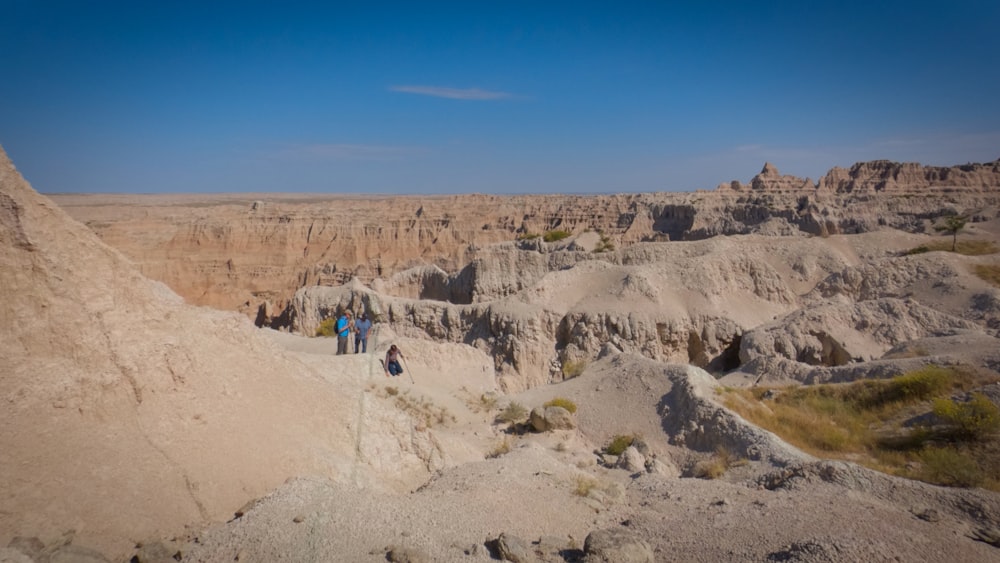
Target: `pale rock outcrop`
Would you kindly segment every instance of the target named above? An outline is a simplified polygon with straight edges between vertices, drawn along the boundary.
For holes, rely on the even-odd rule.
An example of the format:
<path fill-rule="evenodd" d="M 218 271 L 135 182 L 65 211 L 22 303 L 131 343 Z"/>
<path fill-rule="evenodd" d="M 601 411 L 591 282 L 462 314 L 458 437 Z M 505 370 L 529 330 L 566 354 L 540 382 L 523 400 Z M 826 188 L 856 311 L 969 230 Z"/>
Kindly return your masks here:
<path fill-rule="evenodd" d="M 571 413 L 563 407 L 557 406 L 550 406 L 546 407 L 537 407 L 532 410 L 529 417 L 529 423 L 536 432 L 544 432 L 556 430 L 571 430 L 576 428 L 576 423 Z"/>
<path fill-rule="evenodd" d="M 493 358 L 498 380 L 505 390 L 513 391 L 548 383 L 555 329 L 557 320 L 550 312 L 538 311 L 526 304 L 514 301 L 485 304 L 458 305 L 440 301 L 421 301 L 381 295 L 360 285 L 336 287 L 311 287 L 300 290 L 293 299 L 292 325 L 295 331 L 311 335 L 322 320 L 346 309 L 367 311 L 376 321 L 376 331 L 380 322 L 388 323 L 396 333 L 448 342 L 466 343 L 482 350 Z"/>
<path fill-rule="evenodd" d="M 957 329 L 976 329 L 975 323 L 948 315 L 909 300 L 882 298 L 848 304 L 827 304 L 796 311 L 775 322 L 744 332 L 740 348 L 740 362 L 747 363 L 760 358 L 783 358 L 810 365 L 839 366 L 854 362 L 865 362 L 878 358 L 899 343 Z"/>
<path fill-rule="evenodd" d="M 638 449 L 633 446 L 628 446 L 616 462 L 615 467 L 634 473 L 646 470 L 647 461 L 645 457 Z"/>

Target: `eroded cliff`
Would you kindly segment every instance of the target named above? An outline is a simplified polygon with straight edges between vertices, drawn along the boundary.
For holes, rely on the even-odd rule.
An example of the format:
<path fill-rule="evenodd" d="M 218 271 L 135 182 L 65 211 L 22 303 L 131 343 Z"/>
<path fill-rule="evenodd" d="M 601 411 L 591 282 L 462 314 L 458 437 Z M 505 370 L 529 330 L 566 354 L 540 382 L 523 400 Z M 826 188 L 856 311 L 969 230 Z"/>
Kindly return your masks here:
<path fill-rule="evenodd" d="M 746 185 L 735 180 L 712 191 L 584 196 L 554 195 L 522 196 L 471 195 L 405 197 L 314 195 L 98 196 L 57 195 L 52 198 L 75 218 L 89 226 L 101 239 L 133 259 L 147 276 L 164 282 L 192 303 L 242 311 L 262 325 L 287 326 L 287 317 L 282 315 L 294 292 L 301 287 L 337 285 L 356 277 L 367 284 L 419 266 L 434 265 L 453 278 L 487 257 L 480 250 L 500 242 L 509 242 L 554 230 L 601 233 L 606 249 L 627 247 L 637 242 L 695 240 L 732 234 L 819 235 L 866 232 L 887 227 L 913 232 L 926 231 L 935 219 L 959 212 L 982 220 L 981 210 L 1000 204 L 1000 162 L 943 168 L 875 160 L 832 170 L 814 185 L 810 180 L 783 175 L 770 163 Z M 436 295 L 455 302 L 471 302 L 478 291 L 496 292 L 496 288 L 461 288 L 459 279 Z M 477 275 L 480 284 L 492 283 Z"/>

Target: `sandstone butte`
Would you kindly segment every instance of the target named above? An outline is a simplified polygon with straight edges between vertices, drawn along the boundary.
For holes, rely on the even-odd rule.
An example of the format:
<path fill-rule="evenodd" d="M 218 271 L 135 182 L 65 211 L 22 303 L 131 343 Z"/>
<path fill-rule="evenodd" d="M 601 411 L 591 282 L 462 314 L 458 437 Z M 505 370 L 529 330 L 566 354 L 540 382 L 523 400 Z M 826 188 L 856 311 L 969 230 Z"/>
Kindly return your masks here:
<path fill-rule="evenodd" d="M 452 274 L 468 266 L 480 247 L 557 230 L 600 233 L 618 249 L 640 241 L 694 241 L 721 235 L 760 233 L 826 236 L 866 232 L 887 227 L 913 232 L 926 228 L 927 222 L 949 214 L 997 205 L 1000 182 L 1000 161 L 943 168 L 875 160 L 831 170 L 817 182 L 781 174 L 769 163 L 746 185 L 734 180 L 710 191 L 582 196 L 556 195 L 359 196 L 312 194 L 108 195 L 51 195 L 58 205 L 136 263 L 143 274 L 167 284 L 191 303 L 242 312 L 260 324 L 279 328 L 289 323 L 285 312 L 295 291 L 306 286 L 343 284 L 355 278 L 367 284 L 417 266 L 432 264 Z"/>

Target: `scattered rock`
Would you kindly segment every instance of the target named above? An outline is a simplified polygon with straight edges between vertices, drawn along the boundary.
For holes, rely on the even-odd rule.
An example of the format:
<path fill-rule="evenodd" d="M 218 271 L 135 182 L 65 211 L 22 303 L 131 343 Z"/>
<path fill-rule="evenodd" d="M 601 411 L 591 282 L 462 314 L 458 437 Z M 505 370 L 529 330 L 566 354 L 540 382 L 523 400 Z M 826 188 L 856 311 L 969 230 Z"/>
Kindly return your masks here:
<path fill-rule="evenodd" d="M 969 535 L 972 539 L 986 543 L 998 548 L 1000 548 L 1000 528 L 981 528 L 976 530 Z"/>
<path fill-rule="evenodd" d="M 567 430 L 576 428 L 576 423 L 573 416 L 569 411 L 562 407 L 556 406 L 551 406 L 547 407 L 537 407 L 532 410 L 530 416 L 530 423 L 533 429 L 537 432 L 544 432 L 554 430 Z"/>
<path fill-rule="evenodd" d="M 38 537 L 26 537 L 16 536 L 9 542 L 8 547 L 12 549 L 17 550 L 32 559 L 37 559 L 46 547 Z"/>
<path fill-rule="evenodd" d="M 653 563 L 655 559 L 652 547 L 635 533 L 625 528 L 619 527 L 591 532 L 586 538 L 584 548 L 584 563 Z"/>
<path fill-rule="evenodd" d="M 535 563 L 538 559 L 531 548 L 529 543 L 519 537 L 502 533 L 497 539 L 487 542 L 486 545 L 494 558 L 515 563 Z"/>
<path fill-rule="evenodd" d="M 386 554 L 386 559 L 393 563 L 431 563 L 431 558 L 424 552 L 418 549 L 393 546 L 387 549 Z"/>
<path fill-rule="evenodd" d="M 668 478 L 675 478 L 680 477 L 681 471 L 673 461 L 669 459 L 665 461 L 659 458 L 654 458 L 646 460 L 646 472 Z"/>
<path fill-rule="evenodd" d="M 131 563 L 175 563 L 181 559 L 182 552 L 178 547 L 170 542 L 156 541 L 142 543 L 138 548 L 136 554 L 131 558 Z"/>
<path fill-rule="evenodd" d="M 629 446 L 617 460 L 615 467 L 628 471 L 631 473 L 641 472 L 646 470 L 646 458 L 640 453 L 638 449 L 633 446 Z"/>

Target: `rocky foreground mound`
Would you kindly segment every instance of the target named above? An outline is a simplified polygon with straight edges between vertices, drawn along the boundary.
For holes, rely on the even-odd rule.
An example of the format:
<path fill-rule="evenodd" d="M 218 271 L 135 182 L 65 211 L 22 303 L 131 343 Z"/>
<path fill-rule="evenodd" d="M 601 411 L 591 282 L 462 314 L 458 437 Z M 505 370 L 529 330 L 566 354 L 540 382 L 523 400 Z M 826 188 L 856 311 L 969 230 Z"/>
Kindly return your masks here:
<path fill-rule="evenodd" d="M 360 360 L 332 369 L 323 363 L 286 353 L 240 315 L 187 305 L 163 284 L 146 279 L 122 256 L 29 187 L 0 151 L 0 356 L 2 360 L 0 423 L 0 546 L 18 536 L 42 538 L 47 545 L 60 538 L 118 557 L 130 551 L 138 540 L 179 531 L 185 526 L 227 519 L 249 499 L 263 495 L 293 476 L 311 475 L 353 483 L 398 483 L 410 468 L 426 471 L 430 453 L 415 445 L 428 436 L 388 413 L 382 429 L 388 438 L 366 462 L 359 459 L 355 418 L 361 384 L 338 389 L 329 384 L 330 377 L 360 378 L 368 366 Z M 386 476 L 380 464 L 388 457 L 394 460 Z"/>

